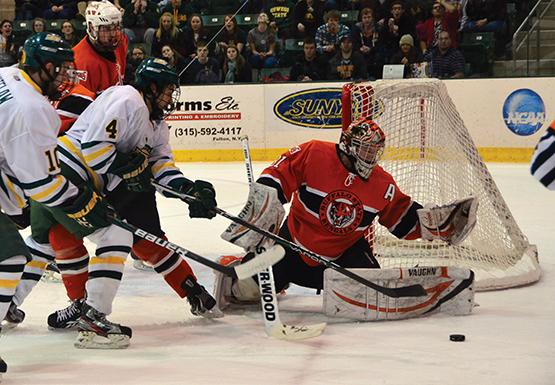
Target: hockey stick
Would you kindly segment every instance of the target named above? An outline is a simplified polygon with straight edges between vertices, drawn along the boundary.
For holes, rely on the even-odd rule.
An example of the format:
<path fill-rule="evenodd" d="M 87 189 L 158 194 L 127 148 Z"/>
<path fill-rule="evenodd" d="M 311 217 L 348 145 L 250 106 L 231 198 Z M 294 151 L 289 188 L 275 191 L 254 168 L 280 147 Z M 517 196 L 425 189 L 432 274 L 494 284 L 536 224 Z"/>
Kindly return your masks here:
<path fill-rule="evenodd" d="M 229 276 L 239 279 L 243 279 L 254 275 L 272 265 L 276 263 L 283 258 L 285 252 L 281 246 L 278 248 L 272 248 L 268 250 L 247 262 L 234 267 L 224 266 L 211 260 L 192 252 L 169 241 L 154 235 L 131 224 L 111 215 L 111 220 L 113 224 L 127 230 L 135 235 L 158 245 L 170 251 L 177 252 L 183 256 L 194 260 L 202 264 Z"/>
<path fill-rule="evenodd" d="M 395 288 L 390 288 L 379 285 L 368 280 L 346 269 L 334 262 L 328 260 L 320 255 L 268 231 L 254 225 L 217 207 L 214 208 L 216 213 L 230 220 L 267 237 L 274 240 L 277 243 L 283 246 L 305 255 L 311 259 L 329 268 L 331 268 L 352 279 L 387 296 L 394 298 L 405 297 L 413 297 L 426 296 L 427 293 L 423 286 L 418 284 Z M 176 191 L 153 180 L 152 184 L 161 191 L 169 193 L 189 203 L 198 202 L 198 198 Z"/>
<path fill-rule="evenodd" d="M 315 337 L 321 334 L 326 326 L 326 322 L 312 325 L 306 325 L 300 326 L 283 324 L 280 319 L 272 266 L 271 266 L 257 274 L 258 279 L 265 330 L 268 335 L 277 339 L 294 340 L 300 340 Z M 243 136 L 241 139 L 246 170 L 249 186 L 254 182 L 254 177 L 248 141 L 248 136 Z M 264 249 L 256 248 L 256 255 Z"/>

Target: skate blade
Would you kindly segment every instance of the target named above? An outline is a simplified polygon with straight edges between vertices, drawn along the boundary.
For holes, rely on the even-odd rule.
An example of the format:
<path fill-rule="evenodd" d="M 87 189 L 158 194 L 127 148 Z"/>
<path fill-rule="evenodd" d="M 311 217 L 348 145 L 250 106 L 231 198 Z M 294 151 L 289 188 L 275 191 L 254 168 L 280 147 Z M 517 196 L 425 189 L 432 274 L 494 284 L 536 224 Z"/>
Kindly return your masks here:
<path fill-rule="evenodd" d="M 204 318 L 211 319 L 221 318 L 224 317 L 224 313 L 218 308 L 218 305 L 216 305 L 211 309 L 206 311 L 199 314 L 198 315 Z"/>
<path fill-rule="evenodd" d="M 133 266 L 136 270 L 148 272 L 155 272 L 154 268 L 140 260 L 134 260 L 133 262 Z"/>
<path fill-rule="evenodd" d="M 9 330 L 11 330 L 17 327 L 17 326 L 22 323 L 16 323 L 10 322 L 6 320 L 4 320 L 0 322 L 1 330 L 3 330 L 5 332 Z"/>
<path fill-rule="evenodd" d="M 130 344 L 130 337 L 126 335 L 122 334 L 110 334 L 106 337 L 101 336 L 93 332 L 84 331 L 80 331 L 75 342 L 74 343 L 74 347 L 81 349 L 123 349 L 127 348 Z"/>
<path fill-rule="evenodd" d="M 51 271 L 45 271 L 41 277 L 40 281 L 42 282 L 51 283 L 61 283 L 62 281 L 61 276 L 59 273 Z"/>

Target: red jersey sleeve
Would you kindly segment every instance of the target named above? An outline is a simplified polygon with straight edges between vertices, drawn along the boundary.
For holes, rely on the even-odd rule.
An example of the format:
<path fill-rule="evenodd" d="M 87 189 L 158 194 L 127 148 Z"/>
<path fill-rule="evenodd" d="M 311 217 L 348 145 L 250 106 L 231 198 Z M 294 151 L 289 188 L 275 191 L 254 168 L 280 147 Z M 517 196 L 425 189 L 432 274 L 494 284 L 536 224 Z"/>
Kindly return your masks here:
<path fill-rule="evenodd" d="M 402 192 L 393 180 L 388 186 L 386 191 L 384 197 L 389 203 L 378 213 L 379 219 L 379 223 L 387 228 L 395 236 L 402 239 L 416 239 L 421 236 L 418 218 L 416 211 L 422 207 L 419 203 L 415 202 L 407 195 Z"/>
<path fill-rule="evenodd" d="M 278 195 L 281 202 L 285 203 L 290 201 L 294 192 L 298 190 L 300 184 L 304 179 L 304 164 L 309 153 L 313 142 L 308 142 L 297 146 L 293 147 L 283 154 L 267 168 L 263 171 L 257 182 L 274 188 L 278 191 Z"/>

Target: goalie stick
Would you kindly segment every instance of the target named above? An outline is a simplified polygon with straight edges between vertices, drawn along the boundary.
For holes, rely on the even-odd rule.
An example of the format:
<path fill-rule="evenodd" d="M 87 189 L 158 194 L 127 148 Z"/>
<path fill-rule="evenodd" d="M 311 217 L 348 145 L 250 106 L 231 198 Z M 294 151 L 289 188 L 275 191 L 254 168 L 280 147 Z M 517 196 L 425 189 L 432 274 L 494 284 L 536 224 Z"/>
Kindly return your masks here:
<path fill-rule="evenodd" d="M 252 276 L 281 260 L 284 255 L 284 251 L 282 247 L 272 248 L 257 256 L 251 260 L 243 264 L 232 267 L 227 266 L 223 266 L 211 260 L 192 252 L 169 241 L 154 235 L 116 217 L 111 214 L 111 219 L 112 223 L 130 232 L 139 237 L 154 243 L 168 250 L 179 253 L 183 256 L 194 260 L 202 264 L 229 276 L 233 278 L 242 279 Z"/>
<path fill-rule="evenodd" d="M 393 298 L 426 296 L 427 293 L 423 286 L 418 284 L 401 287 L 390 288 L 379 285 L 368 280 L 346 269 L 334 262 L 326 259 L 320 255 L 281 237 L 273 233 L 258 227 L 238 217 L 231 214 L 220 208 L 216 207 L 214 209 L 216 213 L 232 221 L 261 234 L 268 238 L 272 239 L 277 243 L 283 246 L 305 255 L 311 259 L 329 268 L 333 269 L 350 278 L 385 295 Z M 152 184 L 161 191 L 169 193 L 187 202 L 197 202 L 198 198 L 176 191 L 153 180 Z"/>
<path fill-rule="evenodd" d="M 272 267 L 271 266 L 257 274 L 261 299 L 262 311 L 265 327 L 265 332 L 270 336 L 277 339 L 292 340 L 300 340 L 315 337 L 321 334 L 326 326 L 326 323 L 299 326 L 295 325 L 286 325 L 281 322 L 280 318 Z M 249 186 L 254 182 L 254 177 L 249 148 L 248 136 L 242 136 L 241 141 Z M 256 256 L 265 249 L 256 248 Z"/>

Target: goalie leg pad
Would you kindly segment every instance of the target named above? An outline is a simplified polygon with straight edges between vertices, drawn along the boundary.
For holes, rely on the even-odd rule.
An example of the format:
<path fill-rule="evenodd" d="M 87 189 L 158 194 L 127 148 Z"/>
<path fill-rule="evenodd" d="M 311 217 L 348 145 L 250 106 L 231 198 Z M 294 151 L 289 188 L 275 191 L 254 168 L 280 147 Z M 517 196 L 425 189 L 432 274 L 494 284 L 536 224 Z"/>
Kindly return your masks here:
<path fill-rule="evenodd" d="M 400 287 L 415 284 L 421 284 L 426 290 L 429 296 L 421 297 L 409 297 L 391 298 L 348 278 L 332 269 L 326 269 L 324 276 L 324 291 L 323 304 L 324 312 L 327 316 L 353 319 L 363 321 L 396 320 L 423 316 L 440 311 L 452 315 L 465 315 L 470 314 L 474 306 L 474 273 L 470 270 L 459 267 L 437 267 L 398 268 L 388 269 L 349 269 L 359 275 L 382 286 L 389 287 Z"/>

